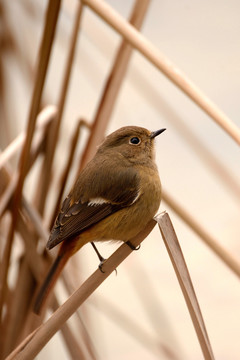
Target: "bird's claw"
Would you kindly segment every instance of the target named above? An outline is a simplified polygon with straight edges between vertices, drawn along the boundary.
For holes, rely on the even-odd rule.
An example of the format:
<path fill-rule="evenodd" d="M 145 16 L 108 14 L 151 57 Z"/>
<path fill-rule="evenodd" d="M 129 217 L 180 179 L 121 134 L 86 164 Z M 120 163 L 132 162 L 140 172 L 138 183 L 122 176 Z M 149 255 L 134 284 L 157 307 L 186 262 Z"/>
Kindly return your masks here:
<path fill-rule="evenodd" d="M 107 259 L 102 258 L 101 262 L 100 262 L 98 267 L 99 269 L 102 273 L 105 273 L 104 269 L 103 271 L 103 266 L 106 260 Z M 117 269 L 115 269 L 115 272 L 117 276 Z"/>
<path fill-rule="evenodd" d="M 103 273 L 105 273 L 104 269 L 103 271 L 103 266 L 106 260 L 107 259 L 102 258 L 98 266 L 99 270 Z"/>
<path fill-rule="evenodd" d="M 141 245 L 138 245 L 136 248 L 130 241 L 126 241 L 126 243 L 131 249 L 135 251 L 140 249 Z"/>

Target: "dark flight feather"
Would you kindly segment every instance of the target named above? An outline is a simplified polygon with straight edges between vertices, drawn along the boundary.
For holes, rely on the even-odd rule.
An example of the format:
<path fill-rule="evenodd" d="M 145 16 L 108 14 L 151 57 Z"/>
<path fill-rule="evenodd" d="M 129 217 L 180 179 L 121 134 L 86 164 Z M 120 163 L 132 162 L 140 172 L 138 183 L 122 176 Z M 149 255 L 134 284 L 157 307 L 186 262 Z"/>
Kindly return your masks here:
<path fill-rule="evenodd" d="M 102 220 L 108 216 L 125 207 L 129 206 L 135 201 L 139 194 L 139 180 L 136 172 L 133 168 L 125 167 L 120 167 L 118 173 L 111 161 L 107 169 L 103 166 L 99 169 L 97 175 L 94 168 L 94 160 L 87 165 L 80 175 L 77 181 L 77 186 L 74 187 L 63 203 L 50 235 L 47 245 L 48 250 L 67 239 L 77 237 L 83 231 Z M 102 203 L 94 203 L 94 199 L 100 198 L 106 201 Z M 85 180 L 86 177 L 92 181 L 90 183 Z"/>

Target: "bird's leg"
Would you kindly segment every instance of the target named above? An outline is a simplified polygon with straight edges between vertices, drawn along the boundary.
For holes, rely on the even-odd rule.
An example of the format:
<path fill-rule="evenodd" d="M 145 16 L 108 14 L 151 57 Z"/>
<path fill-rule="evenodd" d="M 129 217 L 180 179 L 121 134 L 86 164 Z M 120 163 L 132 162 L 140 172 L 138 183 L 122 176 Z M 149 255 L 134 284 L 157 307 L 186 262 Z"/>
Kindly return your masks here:
<path fill-rule="evenodd" d="M 98 267 L 99 267 L 100 271 L 104 273 L 104 271 L 102 269 L 103 263 L 104 263 L 106 259 L 103 257 L 102 256 L 98 250 L 95 244 L 93 243 L 95 242 L 91 242 L 91 244 L 93 247 L 93 248 L 95 251 L 100 261 L 100 263 Z"/>
<path fill-rule="evenodd" d="M 104 273 L 104 272 L 102 268 L 103 265 L 106 260 L 103 256 L 102 258 L 102 256 L 98 250 L 95 244 L 93 243 L 95 242 L 91 242 L 91 244 L 93 247 L 93 248 L 95 251 L 100 261 L 99 267 L 98 265 L 100 271 L 103 273 Z M 117 276 L 117 269 L 115 269 L 115 272 Z"/>
<path fill-rule="evenodd" d="M 129 241 L 124 242 L 133 250 L 139 250 L 141 246 L 142 245 L 139 245 L 136 247 Z"/>

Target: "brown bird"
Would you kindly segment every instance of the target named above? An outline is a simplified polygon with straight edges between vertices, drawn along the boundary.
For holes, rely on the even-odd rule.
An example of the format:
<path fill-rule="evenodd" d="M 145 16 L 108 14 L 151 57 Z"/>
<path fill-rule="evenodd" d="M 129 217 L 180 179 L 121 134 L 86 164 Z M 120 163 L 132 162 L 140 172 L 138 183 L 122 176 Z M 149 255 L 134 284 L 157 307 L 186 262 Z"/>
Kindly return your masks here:
<path fill-rule="evenodd" d="M 108 136 L 99 147 L 95 156 L 81 172 L 75 184 L 63 203 L 52 230 L 46 248 L 51 249 L 61 243 L 58 254 L 37 296 L 34 307 L 34 312 L 39 313 L 49 293 L 56 281 L 68 259 L 88 242 L 112 240 L 124 241 L 131 247 L 130 239 L 138 234 L 154 216 L 159 208 L 161 197 L 161 185 L 155 161 L 154 138 L 166 129 L 163 129 L 153 132 L 141 127 L 129 126 L 119 129 Z"/>

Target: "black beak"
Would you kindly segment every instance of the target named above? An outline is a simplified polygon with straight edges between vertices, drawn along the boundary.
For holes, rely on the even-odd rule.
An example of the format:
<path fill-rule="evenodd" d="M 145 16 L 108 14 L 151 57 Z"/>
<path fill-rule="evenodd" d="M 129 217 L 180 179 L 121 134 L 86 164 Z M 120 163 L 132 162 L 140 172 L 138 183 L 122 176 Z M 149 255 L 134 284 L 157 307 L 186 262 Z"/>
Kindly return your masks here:
<path fill-rule="evenodd" d="M 153 132 L 151 132 L 150 137 L 152 140 L 154 138 L 166 130 L 166 128 L 164 128 Z"/>

